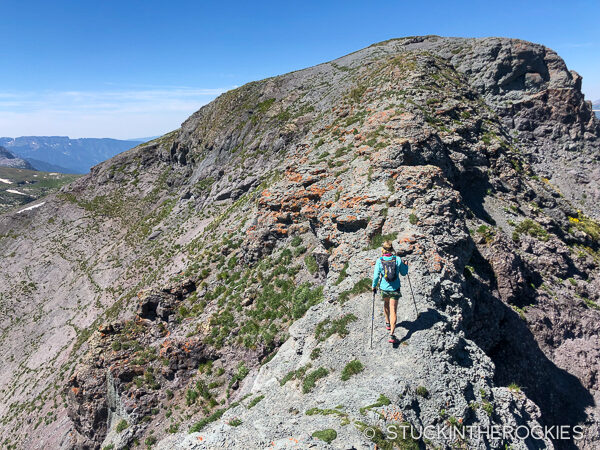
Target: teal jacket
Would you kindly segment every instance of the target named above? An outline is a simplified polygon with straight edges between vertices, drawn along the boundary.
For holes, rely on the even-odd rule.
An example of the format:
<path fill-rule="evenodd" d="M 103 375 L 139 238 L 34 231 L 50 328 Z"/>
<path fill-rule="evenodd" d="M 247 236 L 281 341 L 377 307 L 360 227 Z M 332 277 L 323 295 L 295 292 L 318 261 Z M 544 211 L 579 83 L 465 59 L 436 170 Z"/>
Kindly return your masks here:
<path fill-rule="evenodd" d="M 400 275 L 406 276 L 408 272 L 408 266 L 402 262 L 401 258 L 397 256 L 391 256 L 387 257 L 379 257 L 376 262 L 374 269 L 372 288 L 376 288 L 379 283 L 379 288 L 384 291 L 396 291 L 400 289 Z M 390 283 L 384 277 L 383 267 L 381 261 L 382 258 L 389 261 L 395 258 L 396 260 L 396 267 L 398 275 L 395 280 Z"/>

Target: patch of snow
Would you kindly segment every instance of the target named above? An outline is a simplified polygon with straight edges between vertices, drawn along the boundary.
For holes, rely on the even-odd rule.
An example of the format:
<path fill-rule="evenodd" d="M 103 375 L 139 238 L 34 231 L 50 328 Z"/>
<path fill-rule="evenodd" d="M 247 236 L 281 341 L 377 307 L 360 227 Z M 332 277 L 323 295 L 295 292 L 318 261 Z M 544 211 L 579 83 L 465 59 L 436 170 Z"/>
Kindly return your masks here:
<path fill-rule="evenodd" d="M 2 182 L 8 184 L 12 184 L 12 182 L 10 180 L 6 179 L 0 178 L 0 182 Z"/>
<path fill-rule="evenodd" d="M 16 194 L 25 195 L 27 196 L 28 194 L 15 190 L 11 189 L 7 189 L 6 192 L 12 193 Z"/>
<path fill-rule="evenodd" d="M 17 212 L 17 213 L 21 213 L 27 211 L 37 208 L 45 204 L 47 202 L 41 202 L 41 203 L 23 209 Z"/>

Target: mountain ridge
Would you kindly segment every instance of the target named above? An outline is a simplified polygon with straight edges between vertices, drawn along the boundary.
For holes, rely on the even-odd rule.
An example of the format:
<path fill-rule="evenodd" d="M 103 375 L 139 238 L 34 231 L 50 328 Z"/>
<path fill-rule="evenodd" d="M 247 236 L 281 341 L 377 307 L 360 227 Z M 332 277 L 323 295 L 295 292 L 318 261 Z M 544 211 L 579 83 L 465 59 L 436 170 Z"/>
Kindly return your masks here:
<path fill-rule="evenodd" d="M 158 443 L 158 448 L 211 448 L 286 445 L 290 438 L 321 448 L 367 447 L 373 441 L 383 445 L 385 433 L 370 437 L 359 431 L 370 425 L 382 433 L 380 417 L 400 410 L 412 427 L 461 421 L 473 425 L 583 424 L 586 430 L 578 448 L 594 448 L 600 438 L 597 427 L 597 374 L 598 226 L 591 218 L 598 215 L 593 179 L 598 156 L 598 122 L 581 95 L 579 78 L 549 48 L 519 40 L 428 37 L 405 38 L 377 44 L 329 63 L 242 86 L 197 111 L 176 131 L 105 161 L 27 214 L 0 216 L 0 230 L 6 257 L 24 246 L 37 249 L 21 263 L 8 257 L 0 272 L 3 279 L 30 279 L 33 285 L 10 283 L 0 298 L 18 306 L 16 319 L 7 317 L 6 305 L 0 312 L 9 325 L 1 331 L 6 371 L 1 375 L 3 435 L 10 445 L 76 448 L 131 445 L 135 440 Z M 365 284 L 382 238 L 390 238 L 409 260 L 420 320 L 408 309 L 400 310 L 407 346 L 373 352 L 362 349 L 370 300 Z M 346 383 L 340 382 L 340 369 L 354 357 L 364 367 Z M 475 449 L 519 444 L 515 439 L 469 441 Z M 568 164 L 586 179 L 545 173 Z M 25 436 L 17 425 L 32 419 L 40 426 Z M 30 344 L 14 349 L 20 335 L 33 332 Z M 52 311 L 52 328 L 40 325 L 51 318 L 35 311 Z M 408 367 L 384 365 L 392 356 Z M 561 441 L 545 440 L 543 445 L 560 447 Z M 316 436 L 334 436 L 330 446 Z M 385 335 L 379 321 L 375 340 Z M 28 234 L 14 235 L 15 225 Z"/>

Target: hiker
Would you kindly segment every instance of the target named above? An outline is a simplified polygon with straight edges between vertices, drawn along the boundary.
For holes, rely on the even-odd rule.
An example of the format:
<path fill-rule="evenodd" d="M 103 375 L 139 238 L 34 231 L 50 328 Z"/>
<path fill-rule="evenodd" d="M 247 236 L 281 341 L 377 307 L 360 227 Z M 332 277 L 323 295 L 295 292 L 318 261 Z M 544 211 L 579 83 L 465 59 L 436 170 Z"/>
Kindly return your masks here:
<path fill-rule="evenodd" d="M 378 285 L 384 302 L 384 311 L 386 322 L 386 329 L 390 331 L 389 343 L 397 343 L 396 338 L 394 334 L 396 326 L 397 309 L 398 301 L 401 296 L 399 275 L 407 276 L 408 270 L 408 265 L 399 257 L 394 255 L 394 248 L 391 241 L 385 241 L 382 246 L 382 256 L 376 260 L 374 270 L 372 287 L 374 296 L 377 292 Z"/>

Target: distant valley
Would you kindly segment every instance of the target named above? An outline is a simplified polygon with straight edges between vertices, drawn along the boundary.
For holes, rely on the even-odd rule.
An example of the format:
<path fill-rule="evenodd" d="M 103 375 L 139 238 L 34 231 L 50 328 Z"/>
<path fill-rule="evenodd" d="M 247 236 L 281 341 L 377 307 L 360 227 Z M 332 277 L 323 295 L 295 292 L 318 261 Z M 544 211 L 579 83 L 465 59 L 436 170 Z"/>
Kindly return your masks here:
<path fill-rule="evenodd" d="M 39 198 L 56 191 L 66 184 L 78 178 L 81 175 L 65 174 L 53 172 L 44 172 L 11 167 L 0 167 L 0 215 L 8 211 L 14 207 L 21 205 L 25 205 Z"/>
<path fill-rule="evenodd" d="M 73 139 L 63 136 L 25 136 L 16 138 L 0 137 L 0 145 L 29 163 L 33 169 L 53 172 L 82 174 L 89 172 L 91 167 L 139 144 L 144 140 L 121 140 L 106 138 L 91 138 Z"/>

